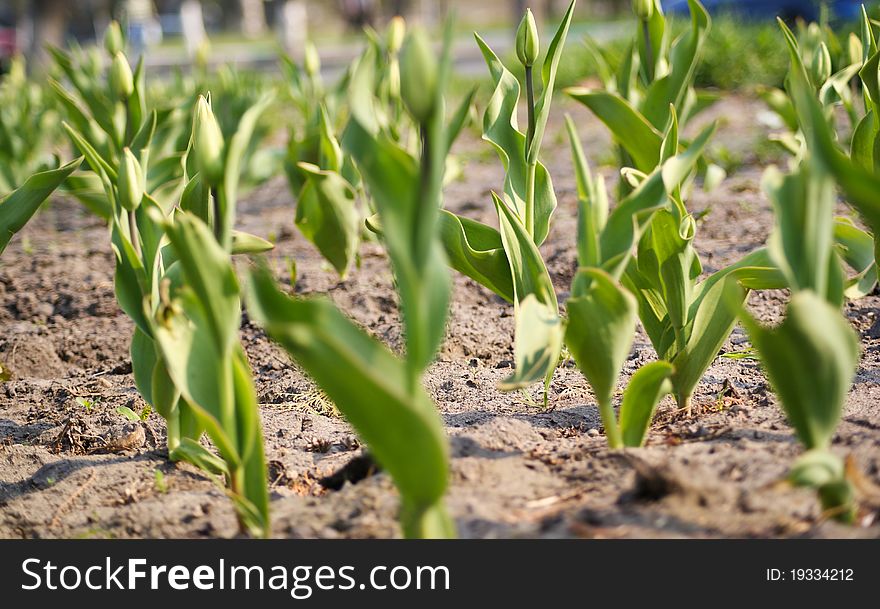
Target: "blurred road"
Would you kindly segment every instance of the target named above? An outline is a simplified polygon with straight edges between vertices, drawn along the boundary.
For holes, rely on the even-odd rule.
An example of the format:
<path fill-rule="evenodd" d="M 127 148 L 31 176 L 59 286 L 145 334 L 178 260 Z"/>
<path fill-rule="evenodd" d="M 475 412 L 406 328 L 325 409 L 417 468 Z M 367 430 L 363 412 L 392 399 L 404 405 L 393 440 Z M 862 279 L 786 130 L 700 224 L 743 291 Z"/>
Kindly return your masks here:
<path fill-rule="evenodd" d="M 213 46 L 210 59 L 211 65 L 230 64 L 238 67 L 255 69 L 270 72 L 278 69 L 278 51 L 265 44 L 261 45 L 250 43 L 218 43 Z M 362 51 L 363 45 L 359 42 L 319 46 L 322 63 L 322 76 L 331 80 L 341 74 Z M 568 40 L 568 45 L 577 44 L 587 34 L 601 44 L 625 35 L 631 30 L 629 21 L 609 22 L 572 25 Z M 485 64 L 479 49 L 470 35 L 461 35 L 455 40 L 453 50 L 458 74 L 469 76 L 479 76 L 485 72 Z M 145 60 L 146 69 L 157 74 L 169 73 L 177 69 L 186 69 L 190 63 L 181 47 L 160 47 L 148 50 Z M 481 35 L 492 48 L 502 57 L 512 50 L 514 39 L 513 32 L 492 31 Z M 550 41 L 553 32 L 548 31 L 544 39 Z"/>

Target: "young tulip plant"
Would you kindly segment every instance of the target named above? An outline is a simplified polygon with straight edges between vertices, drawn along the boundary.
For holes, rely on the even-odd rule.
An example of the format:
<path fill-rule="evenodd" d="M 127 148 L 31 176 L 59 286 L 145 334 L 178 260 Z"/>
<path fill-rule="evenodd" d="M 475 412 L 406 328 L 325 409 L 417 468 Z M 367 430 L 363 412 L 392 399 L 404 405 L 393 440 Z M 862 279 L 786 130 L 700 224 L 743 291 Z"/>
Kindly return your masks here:
<path fill-rule="evenodd" d="M 418 127 L 422 145 L 414 156 L 391 137 L 377 118 L 376 106 L 382 103 L 373 87 L 375 62 L 362 62 L 352 76 L 350 95 L 351 118 L 341 143 L 355 161 L 378 212 L 373 221 L 388 252 L 400 300 L 405 334 L 405 355 L 402 360 L 347 319 L 327 300 L 291 298 L 280 292 L 266 269 L 254 273 L 248 285 L 248 310 L 322 388 L 364 439 L 377 462 L 390 474 L 401 494 L 400 520 L 406 537 L 452 537 L 456 532 L 442 500 L 448 483 L 448 447 L 439 413 L 421 383 L 425 369 L 432 362 L 444 336 L 451 283 L 437 229 L 446 159 L 450 147 L 463 124 L 466 110 L 454 113 L 450 123 L 446 123 L 444 95 L 450 72 L 452 27 L 446 29 L 444 48 L 439 63 L 423 30 L 415 29 L 407 35 L 401 49 L 401 95 L 407 112 Z"/>
<path fill-rule="evenodd" d="M 297 199 L 295 223 L 303 234 L 344 279 L 351 266 L 359 264 L 358 251 L 361 240 L 370 236 L 364 232 L 365 226 L 377 234 L 380 230 L 378 223 L 369 220 L 376 210 L 351 155 L 344 154 L 339 142 L 337 126 L 344 124 L 349 114 L 343 97 L 356 73 L 362 81 L 369 75 L 369 85 L 375 96 L 375 120 L 384 134 L 411 152 L 416 152 L 419 145 L 418 127 L 405 112 L 401 94 L 401 48 L 406 29 L 404 19 L 397 17 L 392 19 L 384 36 L 367 28 L 367 47 L 331 90 L 325 89 L 320 73 L 320 62 L 317 52 L 312 45 L 307 45 L 303 70 L 289 59 L 285 63 L 291 85 L 291 94 L 304 123 L 291 131 L 286 167 L 291 188 Z M 467 97 L 465 108 L 469 108 L 471 97 Z"/>
<path fill-rule="evenodd" d="M 630 291 L 621 284 L 621 278 L 629 266 L 635 246 L 655 215 L 666 207 L 670 193 L 675 192 L 692 171 L 713 131 L 708 129 L 680 154 L 665 161 L 610 213 L 604 178 L 592 175 L 572 120 L 567 116 L 567 128 L 572 150 L 577 184 L 579 213 L 578 232 L 578 270 L 572 284 L 571 296 L 566 303 L 568 318 L 564 341 L 578 366 L 590 383 L 596 396 L 608 443 L 611 448 L 636 447 L 643 444 L 657 405 L 661 398 L 672 391 L 673 365 L 663 360 L 644 366 L 632 378 L 625 392 L 618 419 L 613 410 L 613 397 L 621 370 L 630 352 L 638 321 L 639 303 Z"/>
<path fill-rule="evenodd" d="M 156 110 L 143 117 L 143 78 L 134 79 L 121 50 L 111 66 L 111 89 L 122 99 L 138 99 L 135 111 L 125 105 L 116 125 L 118 140 L 106 148 L 108 134 L 92 129 L 85 133 L 66 123 L 65 128 L 105 191 L 103 201 L 93 198 L 109 216 L 112 246 L 116 256 L 115 289 L 120 307 L 136 324 L 130 351 L 135 382 L 144 400 L 166 419 L 169 459 L 187 460 L 213 474 L 223 474 L 243 530 L 255 535 L 268 535 L 268 496 L 258 409 L 249 368 L 237 336 L 240 320 L 240 294 L 229 255 L 270 249 L 271 245 L 261 239 L 234 231 L 235 208 L 241 163 L 257 121 L 270 99 L 264 99 L 245 114 L 235 135 L 226 143 L 207 98 L 198 99 L 189 150 L 179 162 L 183 185 L 177 202 L 159 201 L 149 193 L 148 178 L 151 145 L 158 121 Z M 198 442 L 205 431 L 219 451 L 220 459 Z M 75 113 L 90 126 L 97 120 Z M 117 157 L 114 146 L 123 145 Z M 160 182 L 155 188 L 168 192 Z"/>
<path fill-rule="evenodd" d="M 831 74 L 829 44 L 833 46 L 835 39 L 830 28 L 815 25 L 801 26 L 799 38 L 783 23 L 783 32 L 792 51 L 797 53 L 806 71 L 810 85 L 809 89 L 825 116 L 825 121 L 808 120 L 802 129 L 803 101 L 799 110 L 796 106 L 790 82 L 786 92 L 775 90 L 765 93 L 765 100 L 783 119 L 789 131 L 773 137 L 799 159 L 808 153 L 808 145 L 814 145 L 813 153 L 824 159 L 866 224 L 872 229 L 870 233 L 861 229 L 848 217 L 837 217 L 834 224 L 835 242 L 846 264 L 853 272 L 846 284 L 846 296 L 852 299 L 860 298 L 872 292 L 877 284 L 877 242 L 878 216 L 871 204 L 861 206 L 858 190 L 850 196 L 851 184 L 880 176 L 874 161 L 874 152 L 880 144 L 880 126 L 875 119 L 875 98 L 880 97 L 880 57 L 870 20 L 863 10 L 861 38 L 852 33 L 846 54 L 838 54 L 847 64 L 835 73 Z M 843 153 L 834 142 L 836 138 L 835 118 L 837 108 L 843 106 L 852 126 L 847 153 Z M 861 81 L 862 108 L 854 100 L 855 80 Z"/>
<path fill-rule="evenodd" d="M 524 388 L 541 381 L 545 382 L 544 399 L 547 403 L 547 387 L 558 362 L 562 346 L 563 330 L 555 291 L 545 264 L 538 248 L 547 238 L 557 201 L 549 172 L 540 159 L 540 151 L 549 116 L 558 67 L 575 6 L 572 0 L 547 51 L 540 74 L 543 88 L 536 98 L 534 69 L 540 53 L 540 42 L 534 18 L 530 10 L 523 18 L 516 35 L 516 55 L 525 70 L 526 105 L 528 122 L 525 134 L 518 128 L 517 113 L 521 90 L 519 82 L 478 34 L 476 38 L 496 87 L 483 116 L 483 138 L 494 147 L 506 171 L 502 194 L 492 193 L 493 201 L 499 220 L 499 230 L 444 210 L 440 219 L 442 239 L 451 266 L 513 304 L 515 312 L 515 372 L 500 385 L 505 390 Z"/>
<path fill-rule="evenodd" d="M 285 165 L 289 185 L 297 201 L 295 223 L 303 235 L 314 245 L 343 279 L 356 260 L 364 224 L 364 214 L 357 204 L 361 192 L 359 175 L 350 158 L 343 154 L 337 135 L 339 126 L 345 117 L 345 102 L 351 74 L 349 69 L 332 89 L 327 90 L 321 77 L 320 58 L 313 44 L 307 43 L 302 68 L 287 56 L 282 59 L 289 86 L 289 96 L 298 112 L 298 123 L 291 128 Z"/>
<path fill-rule="evenodd" d="M 620 199 L 633 189 L 631 174 L 649 174 L 656 168 L 664 141 L 664 135 L 673 119 L 683 127 L 698 113 L 716 100 L 716 96 L 695 92 L 694 81 L 702 50 L 711 28 L 711 19 L 699 0 L 688 0 L 692 26 L 671 42 L 671 25 L 663 14 L 660 0 L 633 0 L 633 10 L 639 23 L 635 39 L 615 72 L 593 42 L 586 42 L 598 66 L 605 90 L 575 87 L 565 90 L 568 95 L 583 104 L 609 128 L 618 147 L 619 164 L 622 173 L 618 188 Z M 700 173 L 704 175 L 704 189 L 711 190 L 725 175 L 720 167 L 700 160 Z"/>
<path fill-rule="evenodd" d="M 141 150 L 144 146 L 142 127 L 152 124 L 151 159 L 145 177 L 147 189 L 164 208 L 172 207 L 182 186 L 182 151 L 168 150 L 168 146 L 156 141 L 157 133 L 165 131 L 172 115 L 149 105 L 142 58 L 133 71 L 124 51 L 125 41 L 118 23 L 114 22 L 108 27 L 104 42 L 105 50 L 111 61 L 105 70 L 101 57 L 51 48 L 55 70 L 65 78 L 71 89 L 55 78 L 49 78 L 49 85 L 59 102 L 66 120 L 68 135 L 75 139 L 85 139 L 99 156 L 116 168 L 122 163 L 125 148 Z M 91 211 L 108 222 L 112 221 L 114 213 L 104 192 L 106 187 L 99 179 L 96 167 L 90 166 L 91 171 L 78 172 L 69 178 L 64 187 Z M 133 145 L 139 135 L 139 145 Z"/>
<path fill-rule="evenodd" d="M 10 63 L 8 71 L 0 80 L 0 196 L 6 195 L 22 185 L 29 176 L 57 165 L 51 154 L 51 144 L 60 133 L 60 125 L 47 88 L 27 78 L 24 58 L 16 57 Z"/>
<path fill-rule="evenodd" d="M 679 137 L 681 117 L 689 117 L 700 107 L 693 86 L 693 77 L 711 20 L 698 0 L 689 0 L 691 28 L 670 45 L 666 40 L 667 25 L 658 2 L 634 2 L 634 7 L 642 25 L 637 42 L 614 83 L 616 91 L 567 90 L 569 95 L 588 106 L 611 130 L 622 149 L 621 159 L 629 164 L 620 169 L 626 187 L 620 190 L 624 196 L 649 184 L 658 170 L 670 189 L 662 207 L 652 212 L 634 241 L 635 251 L 620 275 L 614 275 L 636 300 L 640 320 L 660 360 L 672 365 L 669 375 L 673 395 L 680 409 L 691 414 L 691 398 L 702 376 L 718 354 L 735 326 L 736 312 L 723 297 L 727 283 L 739 285 L 739 297 L 744 301 L 749 289 L 779 286 L 782 278 L 773 269 L 764 250 L 757 250 L 738 262 L 699 280 L 704 270 L 694 246 L 697 222 L 686 207 L 686 196 L 705 163 L 701 156 L 715 125 L 705 128 L 690 145 Z M 705 171 L 704 183 L 712 180 L 712 171 Z M 689 159 L 683 166 L 679 153 Z M 585 289 L 576 281 L 579 295 Z M 609 401 L 607 390 L 600 400 Z"/>
<path fill-rule="evenodd" d="M 770 258 L 781 271 L 792 294 L 783 323 L 773 329 L 764 327 L 743 310 L 740 316 L 759 355 L 767 375 L 798 438 L 807 450 L 793 465 L 789 478 L 793 484 L 816 489 L 826 514 L 844 522 L 851 522 L 856 514 L 855 492 L 843 460 L 829 449 L 858 365 L 860 350 L 858 336 L 840 310 L 844 297 L 844 277 L 839 252 L 835 249 L 833 212 L 835 201 L 834 180 L 817 150 L 830 145 L 834 154 L 842 156 L 831 143 L 827 114 L 814 94 L 814 85 L 791 31 L 780 22 L 790 46 L 791 66 L 787 82 L 800 127 L 806 135 L 807 146 L 798 165 L 787 176 L 772 167 L 765 175 L 764 186 L 776 212 L 776 226 L 769 243 Z"/>

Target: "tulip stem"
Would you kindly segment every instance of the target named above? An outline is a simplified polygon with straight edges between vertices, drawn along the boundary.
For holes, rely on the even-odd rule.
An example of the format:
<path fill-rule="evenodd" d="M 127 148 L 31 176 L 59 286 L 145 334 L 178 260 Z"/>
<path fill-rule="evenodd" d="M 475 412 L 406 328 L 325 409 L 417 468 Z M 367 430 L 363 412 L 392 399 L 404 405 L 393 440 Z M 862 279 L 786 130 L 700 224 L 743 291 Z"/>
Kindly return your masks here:
<path fill-rule="evenodd" d="M 134 210 L 126 211 L 128 218 L 131 242 L 133 247 L 136 252 L 140 253 L 139 237 L 136 219 L 136 213 Z"/>
<path fill-rule="evenodd" d="M 655 68 L 654 64 L 653 51 L 649 23 L 647 19 L 643 19 L 642 24 L 645 43 L 646 55 L 646 63 L 645 67 L 647 84 L 649 84 L 653 81 Z"/>
<path fill-rule="evenodd" d="M 527 98 L 528 122 L 528 128 L 526 141 L 525 158 L 527 167 L 526 184 L 525 216 L 524 221 L 527 233 L 534 238 L 535 192 L 536 162 L 532 162 L 530 152 L 535 136 L 536 129 L 535 102 L 532 66 L 525 66 L 525 78 Z"/>
<path fill-rule="evenodd" d="M 222 244 L 221 238 L 223 234 L 222 219 L 222 214 L 220 206 L 219 194 L 216 187 L 210 187 L 210 196 L 212 200 L 213 210 L 213 223 L 214 235 L 217 241 Z"/>
<path fill-rule="evenodd" d="M 600 415 L 604 428 L 609 448 L 614 449 L 618 449 L 623 447 L 623 441 L 620 429 L 613 406 L 613 402 L 611 396 L 605 396 L 598 400 Z"/>
<path fill-rule="evenodd" d="M 525 66 L 525 79 L 527 95 L 528 111 L 527 154 L 528 157 L 528 150 L 531 146 L 535 135 L 536 125 L 534 92 L 533 75 L 533 70 L 532 66 Z"/>

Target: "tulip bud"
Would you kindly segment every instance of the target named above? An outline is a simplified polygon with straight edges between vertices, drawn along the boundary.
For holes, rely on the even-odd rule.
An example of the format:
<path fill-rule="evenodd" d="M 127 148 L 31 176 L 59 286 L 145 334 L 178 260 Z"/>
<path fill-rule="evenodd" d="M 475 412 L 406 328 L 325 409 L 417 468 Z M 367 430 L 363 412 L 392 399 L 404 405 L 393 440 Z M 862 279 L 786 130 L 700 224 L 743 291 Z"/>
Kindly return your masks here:
<path fill-rule="evenodd" d="M 218 122 L 208 102 L 204 96 L 200 96 L 197 105 L 193 129 L 193 152 L 196 164 L 204 180 L 210 185 L 216 185 L 222 179 L 224 170 L 224 138 Z"/>
<path fill-rule="evenodd" d="M 635 14 L 641 21 L 647 21 L 651 19 L 655 8 L 654 4 L 654 0 L 632 0 L 632 7 Z"/>
<path fill-rule="evenodd" d="M 123 156 L 121 160 L 118 176 L 118 185 L 119 201 L 123 208 L 129 211 L 133 211 L 137 209 L 141 203 L 145 193 L 145 176 L 139 162 L 130 149 L 126 147 L 123 151 Z"/>
<path fill-rule="evenodd" d="M 406 29 L 405 20 L 400 16 L 396 16 L 391 19 L 388 27 L 387 36 L 387 45 L 389 53 L 394 54 L 399 53 L 404 40 Z"/>
<path fill-rule="evenodd" d="M 401 96 L 408 110 L 416 121 L 420 123 L 426 123 L 434 112 L 437 94 L 438 65 L 436 56 L 431 47 L 424 29 L 414 29 L 406 39 L 401 50 L 400 61 L 401 73 L 400 78 Z"/>
<path fill-rule="evenodd" d="M 127 59 L 122 52 L 117 52 L 113 59 L 110 69 L 109 78 L 110 87 L 114 94 L 120 99 L 126 99 L 131 96 L 134 91 L 134 83 L 132 71 Z"/>
<path fill-rule="evenodd" d="M 829 49 L 823 41 L 816 49 L 813 56 L 811 68 L 813 83 L 818 87 L 825 83 L 830 77 L 832 68 L 832 64 Z"/>
<path fill-rule="evenodd" d="M 120 24 L 116 21 L 112 21 L 106 29 L 104 37 L 104 46 L 107 52 L 111 57 L 115 57 L 117 53 L 123 52 L 125 44 L 124 38 Z"/>
<path fill-rule="evenodd" d="M 320 57 L 316 48 L 312 42 L 307 42 L 305 47 L 304 56 L 304 67 L 307 74 L 313 78 L 319 74 L 321 69 L 321 64 Z"/>
<path fill-rule="evenodd" d="M 516 51 L 519 61 L 526 67 L 531 67 L 537 59 L 540 45 L 537 27 L 534 17 L 530 9 L 527 9 L 525 14 L 519 25 L 516 37 Z"/>
<path fill-rule="evenodd" d="M 864 47 L 859 37 L 855 34 L 851 32 L 848 42 L 848 52 L 851 64 L 860 64 L 864 62 Z"/>

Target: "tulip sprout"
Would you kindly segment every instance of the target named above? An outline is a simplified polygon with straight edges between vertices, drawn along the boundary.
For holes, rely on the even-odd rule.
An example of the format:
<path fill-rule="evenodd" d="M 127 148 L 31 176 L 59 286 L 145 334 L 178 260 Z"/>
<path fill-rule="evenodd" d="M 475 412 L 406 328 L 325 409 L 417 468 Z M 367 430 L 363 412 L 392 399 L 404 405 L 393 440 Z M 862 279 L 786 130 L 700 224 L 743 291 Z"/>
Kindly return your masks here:
<path fill-rule="evenodd" d="M 549 232 L 551 216 L 556 206 L 556 198 L 549 173 L 539 159 L 541 146 L 549 115 L 558 66 L 576 3 L 572 1 L 548 49 L 541 73 L 544 88 L 538 98 L 534 96 L 532 67 L 538 56 L 539 40 L 533 16 L 528 11 L 518 29 L 516 44 L 518 58 L 526 69 L 526 82 L 529 124 L 526 135 L 518 130 L 516 115 L 520 94 L 519 82 L 483 40 L 475 36 L 496 86 L 483 117 L 483 138 L 494 146 L 506 170 L 503 194 L 493 193 L 493 201 L 499 220 L 500 231 L 444 210 L 440 220 L 443 243 L 452 267 L 488 288 L 515 306 L 515 373 L 500 384 L 504 390 L 523 388 L 543 380 L 545 384 L 544 399 L 546 404 L 548 386 L 561 352 L 563 331 L 554 287 L 538 248 L 545 240 Z"/>
<path fill-rule="evenodd" d="M 437 218 L 441 206 L 442 184 L 448 150 L 462 126 L 467 107 L 454 113 L 451 123 L 446 124 L 444 95 L 450 72 L 450 50 L 452 26 L 446 28 L 444 50 L 439 64 L 431 49 L 425 32 L 417 28 L 407 34 L 400 51 L 401 100 L 418 129 L 421 141 L 417 157 L 400 146 L 377 119 L 373 52 L 368 49 L 352 74 L 350 93 L 352 115 L 342 141 L 344 149 L 352 156 L 379 213 L 370 221 L 387 248 L 400 299 L 406 343 L 403 361 L 356 326 L 327 301 L 290 298 L 280 292 L 266 269 L 253 273 L 249 284 L 248 310 L 322 388 L 360 434 L 379 463 L 389 472 L 401 494 L 400 520 L 406 537 L 452 537 L 456 531 L 442 500 L 448 483 L 448 446 L 438 413 L 420 380 L 443 340 L 451 283 L 438 233 Z"/>
<path fill-rule="evenodd" d="M 796 435 L 807 450 L 792 467 L 789 478 L 793 484 L 817 489 L 824 510 L 839 521 L 852 522 L 856 514 L 855 494 L 842 459 L 830 451 L 831 440 L 839 423 L 860 356 L 858 337 L 840 310 L 844 296 L 844 276 L 839 255 L 834 246 L 834 180 L 826 162 L 852 176 L 852 170 L 841 158 L 830 138 L 830 129 L 824 109 L 815 95 L 814 83 L 792 32 L 780 21 L 790 51 L 791 63 L 787 84 L 799 125 L 806 135 L 806 146 L 799 164 L 787 176 L 772 167 L 765 175 L 765 189 L 774 205 L 776 226 L 770 241 L 770 257 L 781 271 L 792 294 L 783 323 L 776 328 L 765 328 L 744 311 L 740 315 Z"/>
<path fill-rule="evenodd" d="M 112 246 L 116 254 L 116 292 L 120 307 L 136 322 L 130 350 L 135 381 L 146 401 L 167 420 L 169 459 L 187 460 L 213 474 L 223 475 L 237 511 L 242 530 L 262 537 L 269 533 L 265 464 L 256 398 L 247 362 L 237 336 L 240 323 L 240 295 L 229 255 L 269 249 L 269 243 L 233 230 L 241 161 L 260 115 L 270 101 L 267 97 L 247 112 L 227 145 L 208 100 L 201 96 L 196 106 L 189 151 L 180 163 L 184 185 L 176 205 L 167 210 L 149 194 L 147 180 L 151 147 L 158 123 L 157 112 L 143 113 L 146 103 L 142 76 L 134 79 L 122 50 L 115 52 L 107 86 L 125 110 L 107 137 L 120 149 L 98 152 L 105 141 L 94 128 L 83 133 L 67 123 L 64 127 L 102 185 L 106 199 L 102 207 L 110 210 Z M 198 442 L 206 431 L 220 453 L 220 459 Z M 99 124 L 97 115 L 73 114 L 86 127 Z M 108 35 L 108 49 L 116 46 L 116 36 Z M 62 88 L 58 95 L 72 99 Z"/>

